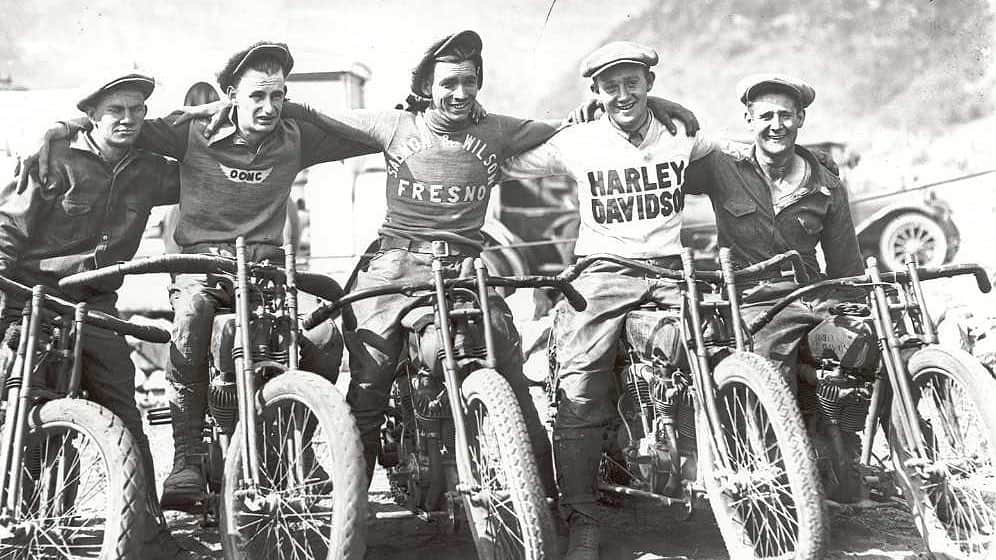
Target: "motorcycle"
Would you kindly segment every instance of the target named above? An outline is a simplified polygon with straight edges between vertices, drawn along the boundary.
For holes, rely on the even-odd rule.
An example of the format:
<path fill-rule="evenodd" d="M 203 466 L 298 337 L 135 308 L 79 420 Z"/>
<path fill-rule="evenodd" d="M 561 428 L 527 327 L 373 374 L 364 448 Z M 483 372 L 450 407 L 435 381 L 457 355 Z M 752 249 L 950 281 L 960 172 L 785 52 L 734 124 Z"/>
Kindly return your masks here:
<path fill-rule="evenodd" d="M 614 373 L 618 419 L 604 446 L 596 487 L 608 502 L 622 503 L 625 497 L 681 508 L 691 517 L 696 502 L 707 498 L 731 558 L 822 558 L 826 545 L 826 527 L 816 466 L 792 392 L 780 374 L 765 358 L 751 352 L 751 341 L 741 317 L 738 282 L 774 275 L 784 263 L 793 262 L 795 270 L 802 270 L 799 254 L 793 251 L 743 269 L 733 270 L 728 248 L 720 251 L 721 271 L 696 271 L 690 249 L 682 250 L 682 270 L 672 270 L 608 254 L 587 255 L 563 273 L 572 278 L 596 261 L 609 261 L 676 284 L 682 293 L 679 301 L 655 300 L 628 314 Z M 547 386 L 551 415 L 555 415 L 560 398 L 556 340 L 563 331 L 563 313 L 552 327 L 550 349 L 551 374 Z"/>
<path fill-rule="evenodd" d="M 394 500 L 408 511 L 378 513 L 379 518 L 417 517 L 423 520 L 444 519 L 455 530 L 465 515 L 480 559 L 521 558 L 534 560 L 556 558 L 556 540 L 550 509 L 545 499 L 525 423 L 513 391 L 496 367 L 494 338 L 490 319 L 489 288 L 550 287 L 561 289 L 571 303 L 583 309 L 584 302 L 563 278 L 535 276 L 490 276 L 481 258 L 464 260 L 459 278 L 445 278 L 443 262 L 450 254 L 446 242 L 433 243 L 432 283 L 396 283 L 355 291 L 315 311 L 305 325 L 323 321 L 352 302 L 388 294 L 411 295 L 402 324 L 408 344 L 390 395 L 379 463 L 386 468 Z"/>
<path fill-rule="evenodd" d="M 88 400 L 81 386 L 83 363 L 83 341 L 89 328 L 96 327 L 156 343 L 169 342 L 170 333 L 158 328 L 131 323 L 88 308 L 87 303 L 73 303 L 46 293 L 44 285 L 31 288 L 0 276 L 0 290 L 8 296 L 28 297 L 16 340 L 9 338 L 4 343 L 16 344 L 16 354 L 10 356 L 0 403 L 3 422 L 0 442 L 0 557 L 35 558 L 128 558 L 137 555 L 142 543 L 147 483 L 137 442 L 122 421 L 106 408 Z"/>
<path fill-rule="evenodd" d="M 208 488 L 202 499 L 203 512 L 217 512 L 224 555 L 227 559 L 263 558 L 363 558 L 367 517 L 366 477 L 359 433 L 346 401 L 331 382 L 316 374 L 298 369 L 300 332 L 297 297 L 298 289 L 329 300 L 343 293 L 334 280 L 322 275 L 297 272 L 293 251 L 287 247 L 285 268 L 246 261 L 244 239 L 235 242 L 235 258 L 207 255 L 179 254 L 140 259 L 70 276 L 59 282 L 63 288 L 127 274 L 154 273 L 207 273 L 234 296 L 234 308 L 219 311 L 215 318 L 211 347 L 212 361 L 204 437 L 208 450 L 203 462 Z M 152 409 L 147 415 L 151 424 L 170 423 L 170 410 Z"/>
<path fill-rule="evenodd" d="M 871 258 L 864 275 L 823 281 L 788 292 L 747 326 L 754 334 L 792 302 L 825 289 L 844 287 L 864 293 L 858 302 L 841 303 L 831 308 L 831 316 L 812 329 L 805 339 L 806 359 L 815 370 L 815 397 L 822 416 L 828 420 L 832 476 L 843 480 L 843 437 L 864 433 L 860 461 L 863 476 L 869 481 L 895 480 L 895 487 L 885 489 L 886 500 L 898 493 L 907 504 L 928 550 L 938 559 L 987 559 L 996 557 L 996 411 L 989 400 L 996 392 L 996 379 L 972 354 L 940 344 L 923 293 L 921 281 L 972 274 L 983 293 L 992 289 L 984 268 L 968 264 L 925 268 L 908 261 L 906 271 L 880 273 L 876 261 Z M 875 442 L 879 427 L 885 428 L 892 471 L 888 472 L 886 461 L 874 461 Z"/>

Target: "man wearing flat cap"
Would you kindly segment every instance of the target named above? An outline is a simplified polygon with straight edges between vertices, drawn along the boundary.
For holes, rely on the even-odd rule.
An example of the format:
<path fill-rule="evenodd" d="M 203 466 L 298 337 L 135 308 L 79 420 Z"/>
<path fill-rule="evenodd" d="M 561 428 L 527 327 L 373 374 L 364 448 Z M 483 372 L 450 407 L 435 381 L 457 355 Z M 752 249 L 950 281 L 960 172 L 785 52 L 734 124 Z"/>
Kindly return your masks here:
<path fill-rule="evenodd" d="M 568 127 L 534 149 L 505 160 L 503 169 L 506 179 L 522 179 L 567 174 L 577 182 L 581 223 L 575 250 L 576 256 L 607 253 L 667 268 L 679 268 L 681 216 L 684 205 L 685 172 L 690 163 L 714 151 L 717 146 L 701 133 L 689 138 L 681 125 L 676 135 L 669 134 L 646 101 L 656 78 L 651 69 L 659 62 L 656 50 L 637 43 L 621 41 L 609 43 L 592 52 L 581 64 L 581 76 L 592 79 L 591 88 L 605 113 L 600 119 Z M 558 320 L 559 400 L 553 435 L 558 484 L 570 531 L 568 560 L 597 559 L 599 543 L 599 517 L 595 485 L 607 427 L 617 416 L 611 395 L 617 347 L 628 313 L 652 298 L 678 298 L 673 283 L 662 282 L 640 270 L 603 261 L 585 270 L 573 285 L 589 302 L 585 311 L 562 310 Z"/>
<path fill-rule="evenodd" d="M 143 125 L 147 98 L 156 86 L 152 78 L 135 72 L 101 80 L 86 92 L 76 107 L 84 112 L 92 130 L 79 132 L 53 144 L 47 181 L 30 180 L 22 193 L 14 182 L 0 192 L 0 275 L 27 285 L 44 285 L 53 294 L 88 303 L 90 308 L 114 315 L 120 280 L 63 293 L 58 287 L 58 280 L 71 274 L 133 258 L 138 247 L 152 206 L 177 203 L 180 182 L 176 164 L 134 146 Z M 135 399 L 134 366 L 130 358 L 130 347 L 121 335 L 98 328 L 91 328 L 84 342 L 82 383 L 90 398 L 119 417 L 133 436 L 141 454 L 143 483 L 147 492 L 148 511 L 143 516 L 142 542 L 135 543 L 129 554 L 143 558 L 172 557 L 177 551 L 162 520 L 155 489 L 153 460 Z M 6 344 L 16 344 L 18 317 L 25 302 L 7 294 L 1 320 Z M 4 354 L 13 349 L 5 344 Z"/>
<path fill-rule="evenodd" d="M 287 201 L 295 175 L 302 169 L 315 164 L 376 152 L 377 148 L 323 130 L 307 122 L 284 118 L 282 112 L 286 90 L 285 81 L 295 62 L 285 43 L 259 42 L 234 54 L 218 74 L 218 84 L 233 108 L 219 128 L 206 135 L 207 120 L 190 120 L 175 113 L 163 119 L 146 121 L 136 145 L 180 161 L 180 202 L 174 239 L 182 252 L 234 256 L 234 239 L 244 236 L 248 260 L 283 262 L 283 238 Z M 205 496 L 205 485 L 199 459 L 204 454 L 202 436 L 208 389 L 208 352 L 216 309 L 232 305 L 232 295 L 211 275 L 177 274 L 169 293 L 175 317 L 166 376 L 172 385 L 171 410 L 175 451 L 173 468 L 163 487 L 162 505 L 165 509 L 190 510 Z M 327 322 L 306 333 L 301 342 L 301 368 L 335 380 L 341 359 L 341 341 L 333 323 Z M 64 132 L 61 126 L 49 131 L 47 139 Z"/>
<path fill-rule="evenodd" d="M 861 274 L 864 270 L 849 207 L 847 191 L 836 175 L 826 169 L 811 152 L 796 143 L 797 135 L 805 122 L 806 110 L 815 99 L 815 89 L 799 79 L 779 74 L 755 74 L 744 78 L 737 85 L 736 94 L 745 107 L 745 118 L 748 129 L 753 133 L 753 149 L 740 158 L 716 152 L 689 166 L 685 192 L 709 195 L 716 216 L 719 247 L 729 247 L 736 267 L 751 265 L 789 250 L 799 251 L 810 281 Z M 831 306 L 848 296 L 839 290 L 794 303 L 780 313 L 754 337 L 754 351 L 773 360 L 794 390 L 799 388 L 799 345 L 806 332 L 825 318 Z M 860 474 L 853 468 L 838 475 L 839 481 L 826 489 L 831 497 L 839 501 L 860 499 Z M 763 295 L 768 282 L 762 282 L 745 292 L 744 318 L 749 321 L 768 309 L 771 302 L 763 302 Z M 818 244 L 824 253 L 826 268 L 821 271 L 816 252 Z M 857 445 L 857 438 L 849 434 L 851 446 Z"/>

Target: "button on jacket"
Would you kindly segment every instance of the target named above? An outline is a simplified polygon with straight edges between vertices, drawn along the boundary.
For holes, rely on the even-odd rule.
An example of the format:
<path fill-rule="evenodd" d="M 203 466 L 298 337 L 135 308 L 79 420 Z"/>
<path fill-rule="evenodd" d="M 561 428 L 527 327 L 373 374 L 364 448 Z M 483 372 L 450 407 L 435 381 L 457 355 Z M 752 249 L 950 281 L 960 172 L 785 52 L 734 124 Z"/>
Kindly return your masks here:
<path fill-rule="evenodd" d="M 6 186 L 0 193 L 0 273 L 28 285 L 43 284 L 54 287 L 60 278 L 75 273 L 131 259 L 138 249 L 152 206 L 177 203 L 179 194 L 179 177 L 176 164 L 160 156 L 134 149 L 113 165 L 105 161 L 88 133 L 80 131 L 69 139 L 53 144 L 48 183 L 43 185 L 32 180 L 25 192 L 18 195 L 16 181 Z M 109 293 L 120 287 L 120 280 L 87 289 L 84 294 L 67 294 L 73 297 L 88 297 L 98 293 Z"/>
<path fill-rule="evenodd" d="M 864 270 L 849 207 L 847 192 L 840 180 L 820 164 L 812 153 L 797 145 L 796 152 L 806 160 L 810 168 L 808 180 L 788 204 L 776 214 L 769 187 L 753 154 L 740 159 L 717 150 L 690 165 L 686 174 L 685 191 L 690 194 L 709 194 L 716 217 L 719 247 L 730 247 L 736 268 L 756 263 L 791 249 L 797 250 L 802 257 L 807 273 L 813 281 L 828 276 L 832 278 L 860 274 Z M 820 272 L 815 249 L 819 243 L 827 260 L 825 275 Z"/>

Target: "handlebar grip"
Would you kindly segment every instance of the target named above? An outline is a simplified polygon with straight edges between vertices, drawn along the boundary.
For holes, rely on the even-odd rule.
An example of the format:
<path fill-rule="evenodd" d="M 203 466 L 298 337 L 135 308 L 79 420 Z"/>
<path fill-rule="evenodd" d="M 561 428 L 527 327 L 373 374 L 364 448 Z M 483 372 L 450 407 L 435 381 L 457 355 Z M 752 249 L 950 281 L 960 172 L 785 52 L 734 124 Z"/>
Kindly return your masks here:
<path fill-rule="evenodd" d="M 87 322 L 95 326 L 116 332 L 122 335 L 132 336 L 139 339 L 153 343 L 167 343 L 171 341 L 171 336 L 169 332 L 161 328 L 150 325 L 142 325 L 119 319 L 101 312 L 95 311 L 89 311 L 87 318 Z"/>
<path fill-rule="evenodd" d="M 59 287 L 63 289 L 71 288 L 91 284 L 97 281 L 120 275 L 117 267 L 121 265 L 113 265 L 108 267 L 85 271 L 67 276 L 59 280 Z"/>
<path fill-rule="evenodd" d="M 559 287 L 565 298 L 575 311 L 584 311 L 587 307 L 587 301 L 569 282 L 561 283 Z"/>
<path fill-rule="evenodd" d="M 138 259 L 71 275 L 60 279 L 59 286 L 64 289 L 79 286 L 108 278 L 130 274 L 161 273 L 234 273 L 236 268 L 235 261 L 225 257 L 211 255 L 191 254 L 172 254 L 153 257 Z"/>
<path fill-rule="evenodd" d="M 302 320 L 302 328 L 305 330 L 310 330 L 332 317 L 337 309 L 333 304 L 326 304 L 317 308 Z"/>
<path fill-rule="evenodd" d="M 305 292 L 320 298 L 334 301 L 340 299 L 345 293 L 339 283 L 332 278 L 323 274 L 304 272 L 297 272 L 295 278 L 298 289 Z"/>
<path fill-rule="evenodd" d="M 990 293 L 992 289 L 991 281 L 984 269 L 979 268 L 974 274 L 978 286 L 981 292 L 986 293 Z"/>

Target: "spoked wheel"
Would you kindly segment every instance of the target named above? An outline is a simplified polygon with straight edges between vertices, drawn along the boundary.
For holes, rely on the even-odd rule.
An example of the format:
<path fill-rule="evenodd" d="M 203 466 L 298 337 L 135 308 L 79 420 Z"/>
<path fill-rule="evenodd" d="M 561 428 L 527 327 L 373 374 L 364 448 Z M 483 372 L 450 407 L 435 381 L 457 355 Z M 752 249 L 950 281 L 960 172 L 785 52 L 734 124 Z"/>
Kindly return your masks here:
<path fill-rule="evenodd" d="M 903 270 L 908 257 L 913 255 L 921 266 L 933 267 L 943 265 L 948 254 L 949 242 L 943 229 L 936 221 L 920 213 L 910 212 L 898 216 L 890 220 L 881 233 L 879 244 L 879 253 L 884 264 L 890 271 Z"/>
<path fill-rule="evenodd" d="M 492 369 L 481 369 L 470 374 L 461 386 L 467 406 L 467 428 L 473 474 L 473 491 L 464 497 L 464 504 L 479 556 L 483 559 L 526 559 L 535 560 L 555 558 L 556 544 L 551 514 L 546 502 L 522 413 L 507 381 Z"/>
<path fill-rule="evenodd" d="M 712 448 L 702 412 L 697 419 L 700 466 L 713 511 L 731 558 L 776 558 L 815 559 L 824 557 L 825 531 L 821 493 L 814 454 L 806 438 L 802 420 L 791 391 L 779 374 L 768 361 L 755 354 L 737 352 L 725 359 L 715 368 L 716 398 L 721 431 L 728 451 L 726 468 Z"/>
<path fill-rule="evenodd" d="M 890 444 L 896 469 L 919 530 L 935 557 L 953 559 L 996 559 L 996 415 L 991 400 L 996 393 L 996 383 L 986 369 L 972 356 L 963 351 L 931 345 L 914 354 L 908 364 L 916 415 L 925 439 L 926 458 L 916 459 L 905 442 L 910 441 L 897 418 L 901 411 L 893 405 L 893 431 Z"/>
<path fill-rule="evenodd" d="M 299 371 L 288 371 L 267 382 L 262 389 L 263 407 L 259 418 L 259 485 L 255 486 L 243 476 L 241 425 L 237 430 L 227 453 L 223 482 L 220 526 L 225 557 L 229 559 L 360 559 L 364 556 L 367 515 L 366 473 L 358 429 L 344 399 L 331 383 L 315 374 Z"/>
<path fill-rule="evenodd" d="M 21 483 L 20 519 L 0 525 L 4 538 L 0 540 L 0 559 L 122 559 L 139 557 L 141 541 L 139 517 L 144 506 L 143 488 L 145 483 L 141 470 L 138 449 L 124 424 L 109 411 L 94 403 L 75 399 L 59 399 L 44 404 L 38 410 L 25 441 L 23 460 L 19 467 Z"/>

